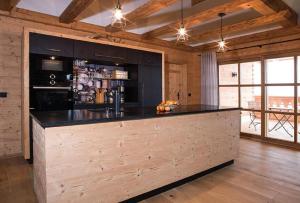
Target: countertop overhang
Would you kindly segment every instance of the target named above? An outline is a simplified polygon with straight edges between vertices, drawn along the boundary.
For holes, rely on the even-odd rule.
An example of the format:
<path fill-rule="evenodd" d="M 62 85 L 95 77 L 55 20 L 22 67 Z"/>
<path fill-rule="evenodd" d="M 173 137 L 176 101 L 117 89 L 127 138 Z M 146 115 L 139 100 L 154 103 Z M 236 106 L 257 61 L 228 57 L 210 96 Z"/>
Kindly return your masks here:
<path fill-rule="evenodd" d="M 66 110 L 56 111 L 32 111 L 31 115 L 43 128 L 76 125 L 99 123 L 112 122 L 117 121 L 136 120 L 153 118 L 184 115 L 204 113 L 225 111 L 234 110 L 238 110 L 241 108 L 231 107 L 224 107 L 209 105 L 188 105 L 184 106 L 179 106 L 171 112 L 157 112 L 155 107 L 129 107 L 122 110 L 121 114 L 117 114 L 113 111 L 107 114 L 103 109 L 103 111 L 95 109 Z"/>

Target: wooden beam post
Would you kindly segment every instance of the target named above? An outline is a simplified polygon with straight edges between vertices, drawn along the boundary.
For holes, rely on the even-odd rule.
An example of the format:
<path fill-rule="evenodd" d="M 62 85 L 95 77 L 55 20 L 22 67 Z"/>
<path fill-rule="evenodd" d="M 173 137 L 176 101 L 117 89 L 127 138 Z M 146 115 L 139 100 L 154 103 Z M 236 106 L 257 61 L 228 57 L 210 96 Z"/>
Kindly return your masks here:
<path fill-rule="evenodd" d="M 168 7 L 173 4 L 177 2 L 177 0 L 163 0 L 165 1 L 157 0 L 150 0 L 144 4 L 126 15 L 125 17 L 127 22 L 129 22 L 129 24 L 133 24 L 144 18 L 145 18 L 155 13 L 164 8 Z M 113 26 L 109 25 L 107 26 L 106 27 L 106 31 L 112 32 L 116 32 L 121 30 L 122 29 L 111 27 Z"/>
<path fill-rule="evenodd" d="M 224 12 L 227 14 L 239 11 L 243 9 L 251 8 L 250 7 L 249 0 L 232 0 L 231 2 L 220 5 L 195 14 L 184 18 L 185 27 L 188 29 L 191 27 L 198 25 L 206 21 L 214 19 L 218 17 L 218 13 Z M 168 34 L 176 33 L 176 29 L 180 23 L 180 19 L 175 19 L 174 22 L 164 26 L 158 28 L 148 32 L 144 34 L 143 35 L 144 38 L 154 38 L 160 36 L 162 36 Z"/>
<path fill-rule="evenodd" d="M 9 11 L 9 12 L 13 10 L 20 1 L 21 0 L 1 0 L 0 3 L 0 10 Z"/>
<path fill-rule="evenodd" d="M 63 12 L 60 16 L 59 19 L 61 23 L 72 23 L 78 15 L 79 16 L 94 0 L 72 0 L 72 1 L 69 5 Z"/>
<path fill-rule="evenodd" d="M 281 21 L 281 25 L 285 27 L 289 26 L 293 26 L 297 25 L 297 21 L 298 17 L 297 13 L 292 9 L 285 3 L 281 0 L 258 0 L 256 1 L 252 1 L 250 4 L 255 10 L 263 15 L 268 15 L 272 14 L 277 13 L 283 10 L 288 10 L 290 14 L 288 17 L 287 15 L 285 19 L 282 23 Z"/>
<path fill-rule="evenodd" d="M 263 26 L 272 24 L 277 23 L 281 23 L 279 22 L 285 21 L 286 18 L 291 15 L 290 11 L 289 10 L 285 10 L 277 13 L 253 19 L 240 22 L 235 24 L 229 25 L 223 27 L 223 34 L 226 35 L 240 32 L 250 30 L 248 29 L 258 28 Z M 191 35 L 190 40 L 191 42 L 196 43 L 200 41 L 214 38 L 215 39 L 220 36 L 219 35 L 220 30 L 221 29 L 217 28 L 203 33 L 198 31 L 192 32 L 189 34 Z"/>

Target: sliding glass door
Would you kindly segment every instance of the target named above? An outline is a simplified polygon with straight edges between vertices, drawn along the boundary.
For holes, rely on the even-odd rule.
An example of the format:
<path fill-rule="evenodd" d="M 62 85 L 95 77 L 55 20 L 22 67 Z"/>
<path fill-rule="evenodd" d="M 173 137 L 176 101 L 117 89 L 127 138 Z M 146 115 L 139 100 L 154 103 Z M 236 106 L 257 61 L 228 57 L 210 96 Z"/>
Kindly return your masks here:
<path fill-rule="evenodd" d="M 261 137 L 266 140 L 275 140 L 287 143 L 300 143 L 300 134 L 298 129 L 300 128 L 300 55 L 298 56 L 292 56 L 272 58 L 267 58 L 261 57 L 261 59 L 244 62 L 239 62 L 219 65 L 219 100 L 221 106 L 237 106 L 242 109 L 241 118 L 241 132 L 245 135 Z"/>

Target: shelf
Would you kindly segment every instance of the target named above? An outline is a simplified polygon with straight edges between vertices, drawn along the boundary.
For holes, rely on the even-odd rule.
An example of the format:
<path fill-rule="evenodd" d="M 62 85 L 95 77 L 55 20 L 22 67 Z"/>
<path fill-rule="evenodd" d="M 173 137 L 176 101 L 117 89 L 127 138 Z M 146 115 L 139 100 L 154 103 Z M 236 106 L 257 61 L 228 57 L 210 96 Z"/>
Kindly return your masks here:
<path fill-rule="evenodd" d="M 131 79 L 122 79 L 108 78 L 92 78 L 95 80 L 121 80 L 128 81 Z M 78 76 L 73 77 L 76 78 L 78 78 Z"/>

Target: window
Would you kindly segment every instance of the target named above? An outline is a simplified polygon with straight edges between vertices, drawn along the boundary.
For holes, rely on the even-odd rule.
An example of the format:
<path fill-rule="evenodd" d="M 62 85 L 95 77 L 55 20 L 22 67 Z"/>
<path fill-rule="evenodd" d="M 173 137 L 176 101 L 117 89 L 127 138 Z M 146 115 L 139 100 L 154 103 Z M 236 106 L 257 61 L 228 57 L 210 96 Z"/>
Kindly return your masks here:
<path fill-rule="evenodd" d="M 242 111 L 241 116 L 241 132 L 242 132 L 250 134 L 259 135 L 261 134 L 261 112 L 249 111 Z"/>
<path fill-rule="evenodd" d="M 225 106 L 238 107 L 239 105 L 239 98 L 238 79 L 238 64 L 226 64 L 224 65 L 220 65 L 219 68 L 219 102 L 220 106 Z"/>
<path fill-rule="evenodd" d="M 221 87 L 219 88 L 220 102 L 220 106 L 234 107 L 238 107 L 238 87 Z"/>
<path fill-rule="evenodd" d="M 221 65 L 219 67 L 219 96 L 221 106 L 225 106 L 242 107 L 244 111 L 242 112 L 241 119 L 241 131 L 247 133 L 259 135 L 261 134 L 261 96 L 261 61 L 252 61 L 250 62 Z"/>
<path fill-rule="evenodd" d="M 260 110 L 261 108 L 261 87 L 256 87 L 250 86 L 252 87 L 241 87 L 241 107 L 244 109 L 249 109 Z"/>
<path fill-rule="evenodd" d="M 278 113 L 274 112 L 276 113 L 268 113 L 266 114 L 267 132 L 267 137 L 268 137 L 281 140 L 290 141 L 294 141 L 294 116 L 291 114 L 282 114 Z"/>
<path fill-rule="evenodd" d="M 238 64 L 227 64 L 225 65 L 220 65 L 219 68 L 219 84 L 222 85 L 238 85 Z"/>
<path fill-rule="evenodd" d="M 267 86 L 266 89 L 266 102 L 267 100 L 266 110 L 271 110 L 282 109 L 287 108 L 293 111 L 294 107 L 294 87 L 292 86 Z"/>
<path fill-rule="evenodd" d="M 283 83 L 294 83 L 294 57 L 287 57 L 283 58 L 269 59 L 265 61 L 266 75 L 266 84 Z"/>
<path fill-rule="evenodd" d="M 252 62 L 242 63 L 240 64 L 241 80 L 240 78 L 241 84 L 261 84 L 261 62 L 257 61 L 258 62 Z"/>
<path fill-rule="evenodd" d="M 219 90 L 220 104 L 226 106 L 238 106 L 242 109 L 241 116 L 241 132 L 248 134 L 260 136 L 267 140 L 279 140 L 288 144 L 289 142 L 300 143 L 300 55 L 298 56 L 293 56 L 273 58 L 237 63 L 227 64 L 219 66 Z M 264 66 L 260 65 L 264 62 Z"/>

